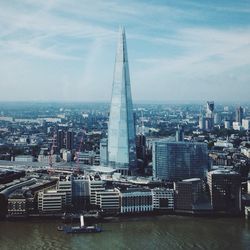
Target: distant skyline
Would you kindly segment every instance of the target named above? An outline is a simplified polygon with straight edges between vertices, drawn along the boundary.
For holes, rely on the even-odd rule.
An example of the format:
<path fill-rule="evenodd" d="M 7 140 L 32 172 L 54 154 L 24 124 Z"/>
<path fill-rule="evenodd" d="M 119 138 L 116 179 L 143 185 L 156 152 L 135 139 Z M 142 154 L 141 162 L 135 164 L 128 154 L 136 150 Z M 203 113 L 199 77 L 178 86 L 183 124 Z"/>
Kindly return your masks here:
<path fill-rule="evenodd" d="M 111 95 L 118 29 L 121 24 L 126 30 L 131 84 L 133 99 L 135 103 L 139 101 L 172 102 L 213 100 L 219 102 L 245 102 L 249 100 L 250 84 L 250 2 L 246 0 L 174 1 L 144 1 L 136 0 L 121 1 L 47 0 L 14 0 L 8 1 L 0 0 L 0 101 L 18 101 L 107 102 L 111 101 Z"/>

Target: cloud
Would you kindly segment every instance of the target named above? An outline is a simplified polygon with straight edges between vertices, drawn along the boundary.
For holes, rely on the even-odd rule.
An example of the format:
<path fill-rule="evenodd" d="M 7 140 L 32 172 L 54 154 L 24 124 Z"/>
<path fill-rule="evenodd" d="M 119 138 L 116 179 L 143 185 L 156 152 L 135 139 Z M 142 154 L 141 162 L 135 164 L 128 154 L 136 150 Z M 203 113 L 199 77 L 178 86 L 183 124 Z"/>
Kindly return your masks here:
<path fill-rule="evenodd" d="M 238 1 L 236 5 L 232 0 L 226 5 L 211 2 L 183 1 L 119 1 L 109 0 L 105 1 L 51 0 L 15 0 L 0 2 L 0 50 L 1 56 L 0 65 L 4 66 L 0 69 L 1 79 L 0 86 L 6 88 L 0 95 L 1 99 L 18 99 L 19 93 L 10 95 L 10 85 L 14 89 L 18 84 L 22 84 L 26 99 L 33 99 L 36 94 L 34 84 L 42 84 L 43 88 L 40 93 L 43 99 L 92 100 L 106 98 L 110 98 L 117 29 L 120 24 L 126 25 L 127 31 L 128 48 L 132 86 L 135 99 L 149 99 L 188 98 L 192 99 L 204 97 L 208 95 L 215 96 L 214 89 L 222 95 L 225 90 L 225 98 L 232 95 L 233 86 L 228 89 L 225 83 L 245 87 L 249 90 L 246 84 L 250 79 L 245 68 L 249 68 L 250 60 L 246 55 L 250 54 L 250 26 L 249 7 L 245 1 Z M 245 98 L 246 91 L 239 90 L 238 95 Z M 22 87 L 16 87 L 22 93 Z M 209 86 L 214 86 L 212 91 Z M 155 84 L 156 88 L 151 88 Z"/>

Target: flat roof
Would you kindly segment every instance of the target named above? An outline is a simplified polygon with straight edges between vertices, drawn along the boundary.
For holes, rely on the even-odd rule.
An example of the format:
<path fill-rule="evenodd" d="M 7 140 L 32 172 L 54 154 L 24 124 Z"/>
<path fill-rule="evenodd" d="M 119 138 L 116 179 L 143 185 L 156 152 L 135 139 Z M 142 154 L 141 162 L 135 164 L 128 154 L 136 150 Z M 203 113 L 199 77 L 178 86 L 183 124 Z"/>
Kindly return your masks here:
<path fill-rule="evenodd" d="M 199 178 L 191 178 L 189 179 L 185 179 L 181 181 L 183 182 L 194 182 L 201 181 L 201 179 Z"/>

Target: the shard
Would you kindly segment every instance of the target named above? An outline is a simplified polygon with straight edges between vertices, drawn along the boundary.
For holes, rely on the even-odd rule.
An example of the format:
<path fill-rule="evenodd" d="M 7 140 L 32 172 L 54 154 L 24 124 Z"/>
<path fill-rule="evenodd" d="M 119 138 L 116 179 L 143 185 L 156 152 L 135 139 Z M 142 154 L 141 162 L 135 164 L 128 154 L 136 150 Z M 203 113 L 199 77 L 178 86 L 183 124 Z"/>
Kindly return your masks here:
<path fill-rule="evenodd" d="M 133 111 L 133 106 L 132 102 L 130 81 L 128 61 L 125 32 L 124 28 L 120 28 L 119 32 L 118 45 L 116 55 L 115 66 L 114 70 L 113 83 L 112 96 L 110 110 L 108 132 L 108 156 L 109 166 L 116 168 L 118 172 L 120 172 L 125 175 L 129 174 L 129 173 L 135 169 L 136 165 L 136 157 L 135 134 L 135 127 Z"/>

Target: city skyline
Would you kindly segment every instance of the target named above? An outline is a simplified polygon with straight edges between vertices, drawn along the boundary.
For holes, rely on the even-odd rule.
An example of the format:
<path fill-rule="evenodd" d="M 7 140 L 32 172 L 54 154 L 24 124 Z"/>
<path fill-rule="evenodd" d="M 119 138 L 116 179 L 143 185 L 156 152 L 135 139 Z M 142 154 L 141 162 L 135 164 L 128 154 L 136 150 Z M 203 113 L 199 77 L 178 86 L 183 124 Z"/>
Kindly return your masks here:
<path fill-rule="evenodd" d="M 46 3 L 39 1 L 24 0 L 0 3 L 1 36 L 0 49 L 2 55 L 0 60 L 1 88 L 0 101 L 7 101 L 110 101 L 111 97 L 112 78 L 117 28 L 122 23 L 126 28 L 129 40 L 128 47 L 130 51 L 131 76 L 133 99 L 137 102 L 143 100 L 148 101 L 157 99 L 161 102 L 170 101 L 196 101 L 213 100 L 228 101 L 232 99 L 236 102 L 248 100 L 249 84 L 250 78 L 248 72 L 250 60 L 246 55 L 250 52 L 249 39 L 250 7 L 248 1 L 240 1 L 236 4 L 232 1 L 201 3 L 197 1 L 184 2 L 164 1 L 129 1 L 125 4 L 121 1 L 95 1 L 95 3 L 74 1 L 50 1 Z"/>

